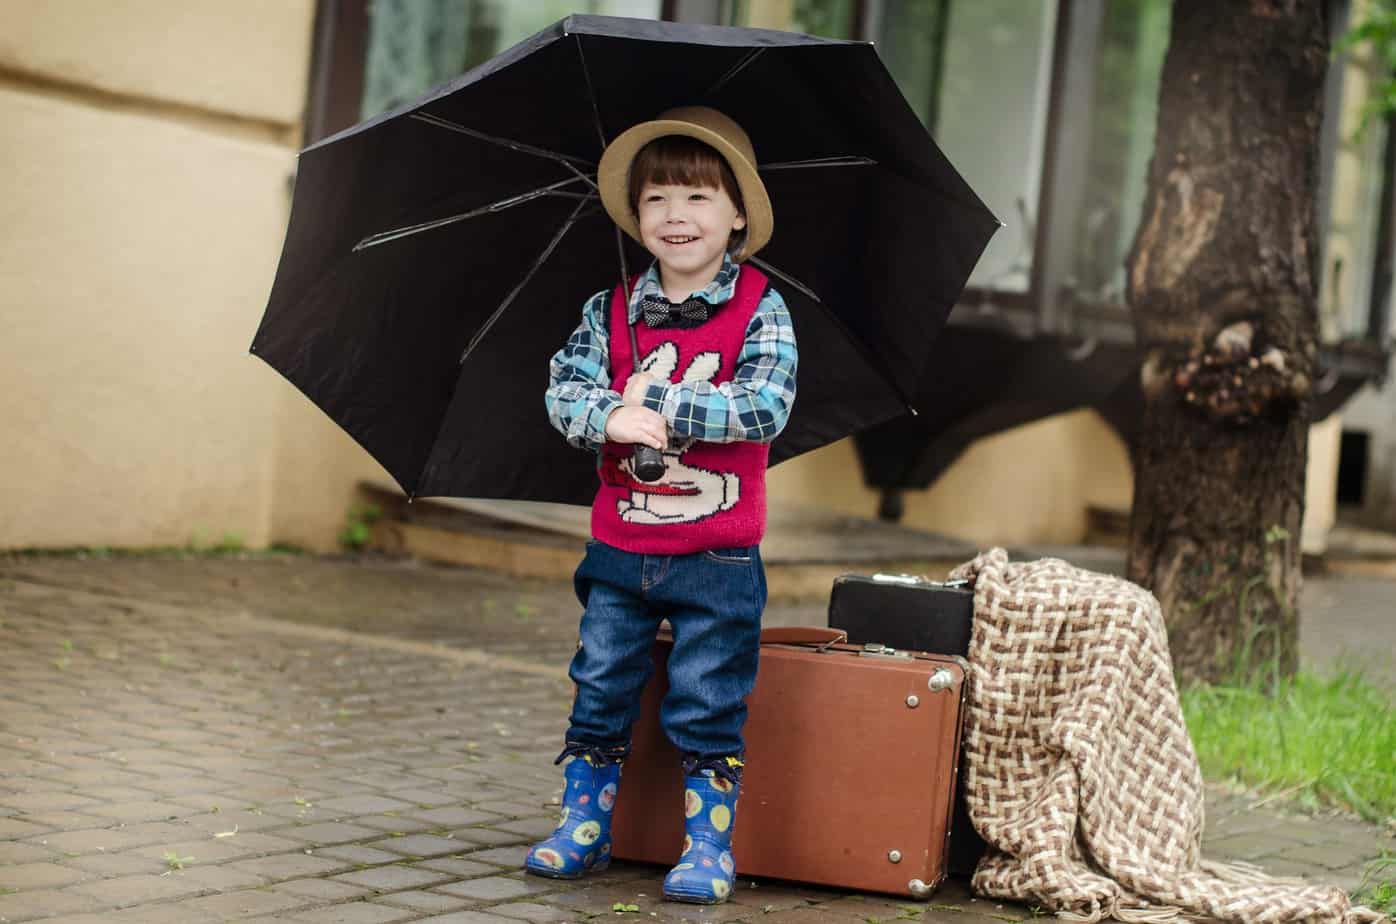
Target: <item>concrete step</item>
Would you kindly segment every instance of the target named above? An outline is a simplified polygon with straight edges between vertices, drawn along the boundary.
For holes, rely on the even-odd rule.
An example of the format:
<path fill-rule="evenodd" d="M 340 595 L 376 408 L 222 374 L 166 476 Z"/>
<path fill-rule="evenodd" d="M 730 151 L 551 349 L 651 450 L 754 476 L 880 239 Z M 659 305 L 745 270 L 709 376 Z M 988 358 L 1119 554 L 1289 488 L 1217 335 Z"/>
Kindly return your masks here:
<path fill-rule="evenodd" d="M 417 557 L 432 561 L 481 567 L 521 577 L 571 579 L 590 534 L 590 509 L 579 506 L 505 500 L 440 498 L 408 500 L 398 489 L 379 483 L 365 483 L 359 486 L 362 498 L 384 512 L 374 525 L 373 546 L 384 553 Z M 962 540 L 864 518 L 774 503 L 768 511 L 768 528 L 761 547 L 771 598 L 784 599 L 826 598 L 835 578 L 842 573 L 910 573 L 940 580 L 956 565 L 975 556 L 977 547 Z"/>

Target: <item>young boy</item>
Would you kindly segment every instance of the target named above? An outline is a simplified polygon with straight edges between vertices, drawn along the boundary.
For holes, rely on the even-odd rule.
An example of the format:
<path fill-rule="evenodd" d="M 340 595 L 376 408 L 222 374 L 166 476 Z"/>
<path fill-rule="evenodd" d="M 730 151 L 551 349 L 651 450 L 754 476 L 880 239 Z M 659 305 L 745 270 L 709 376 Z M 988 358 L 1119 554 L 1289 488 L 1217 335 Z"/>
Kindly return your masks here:
<path fill-rule="evenodd" d="M 794 397 L 797 357 L 792 322 L 783 301 L 759 271 L 742 263 L 770 240 L 774 219 L 749 140 L 737 123 L 707 107 L 685 107 L 629 129 L 606 148 L 597 173 L 602 202 L 615 222 L 654 255 L 655 263 L 634 283 L 628 304 L 621 287 L 595 294 L 584 306 L 582 323 L 552 360 L 546 402 L 551 421 L 573 446 L 597 451 L 600 485 L 592 509 L 592 538 L 574 581 L 585 610 L 580 623 L 581 644 L 570 668 L 577 690 L 560 762 L 570 756 L 560 826 L 527 855 L 529 873 L 569 879 L 609 865 L 611 814 L 643 687 L 652 671 L 650 653 L 661 620 L 668 618 L 674 638 L 660 722 L 684 758 L 686 833 L 679 862 L 663 882 L 666 899 L 713 904 L 727 899 L 736 872 L 730 846 L 742 768 L 745 699 L 754 685 L 766 586 L 758 549 L 765 525 L 765 474 L 769 444 L 785 425 Z M 649 483 L 635 479 L 630 460 L 635 443 L 663 451 L 664 475 Z M 635 325 L 639 357 L 633 357 L 626 325 Z"/>

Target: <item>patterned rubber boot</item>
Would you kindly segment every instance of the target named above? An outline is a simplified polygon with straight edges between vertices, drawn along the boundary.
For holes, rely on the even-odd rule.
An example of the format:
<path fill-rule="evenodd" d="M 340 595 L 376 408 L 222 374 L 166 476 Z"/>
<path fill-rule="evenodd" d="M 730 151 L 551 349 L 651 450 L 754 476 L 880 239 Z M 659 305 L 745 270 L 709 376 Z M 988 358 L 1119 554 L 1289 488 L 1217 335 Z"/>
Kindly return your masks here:
<path fill-rule="evenodd" d="M 588 873 L 607 869 L 611 858 L 611 823 L 621 771 L 620 763 L 606 763 L 596 766 L 586 756 L 577 756 L 569 763 L 565 771 L 566 784 L 559 825 L 551 836 L 534 846 L 527 854 L 525 872 L 556 879 L 576 879 Z"/>
<path fill-rule="evenodd" d="M 674 901 L 704 904 L 717 904 L 725 901 L 730 894 L 735 876 L 735 862 L 730 848 L 740 787 L 709 769 L 704 769 L 685 777 L 685 796 L 686 834 L 679 862 L 666 876 L 663 886 L 664 898 Z"/>

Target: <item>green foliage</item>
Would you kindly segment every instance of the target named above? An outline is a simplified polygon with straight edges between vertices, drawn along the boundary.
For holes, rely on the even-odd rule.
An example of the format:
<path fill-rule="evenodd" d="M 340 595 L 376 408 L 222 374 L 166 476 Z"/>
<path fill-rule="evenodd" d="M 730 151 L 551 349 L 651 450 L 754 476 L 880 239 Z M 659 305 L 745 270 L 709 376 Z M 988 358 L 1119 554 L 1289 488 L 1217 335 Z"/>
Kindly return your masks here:
<path fill-rule="evenodd" d="M 163 853 L 163 858 L 167 866 L 169 871 L 180 870 L 184 869 L 186 864 L 192 863 L 195 858 L 191 856 L 187 857 L 180 857 L 175 851 L 167 851 Z"/>
<path fill-rule="evenodd" d="M 361 551 L 371 539 L 373 524 L 381 518 L 382 510 L 374 504 L 354 504 L 346 515 L 346 522 L 338 537 L 340 545 L 352 551 Z"/>
<path fill-rule="evenodd" d="M 246 546 L 240 534 L 233 532 L 228 532 L 217 542 L 208 547 L 207 551 L 217 555 L 237 554 L 246 551 Z"/>
<path fill-rule="evenodd" d="M 213 540 L 208 530 L 196 530 L 184 546 L 113 547 L 104 545 L 48 548 L 23 548 L 7 550 L 3 553 L 6 557 L 23 558 L 59 558 L 83 560 L 97 559 L 198 558 L 279 556 L 308 554 L 304 549 L 287 543 L 274 543 L 264 552 L 252 552 L 239 532 L 226 531 L 220 540 Z"/>
<path fill-rule="evenodd" d="M 1291 799 L 1311 808 L 1336 807 L 1378 823 L 1396 818 L 1396 776 L 1390 763 L 1396 750 L 1396 706 L 1391 693 L 1368 682 L 1359 671 L 1339 671 L 1325 676 L 1306 670 L 1286 678 L 1271 663 L 1237 670 L 1229 680 L 1217 685 L 1195 684 L 1180 691 L 1184 714 L 1204 775 L 1214 779 L 1228 779 L 1276 798 Z"/>
<path fill-rule="evenodd" d="M 1396 871 L 1396 853 L 1384 848 L 1380 856 L 1366 864 L 1363 879 L 1353 897 L 1355 902 L 1369 907 L 1388 916 L 1396 916 L 1396 881 L 1390 878 Z"/>
<path fill-rule="evenodd" d="M 1371 0 L 1366 16 L 1335 44 L 1334 53 L 1345 53 L 1361 47 L 1371 47 L 1374 70 L 1382 76 L 1370 85 L 1358 130 L 1359 137 L 1365 132 L 1374 118 L 1381 118 L 1396 112 L 1396 0 Z"/>

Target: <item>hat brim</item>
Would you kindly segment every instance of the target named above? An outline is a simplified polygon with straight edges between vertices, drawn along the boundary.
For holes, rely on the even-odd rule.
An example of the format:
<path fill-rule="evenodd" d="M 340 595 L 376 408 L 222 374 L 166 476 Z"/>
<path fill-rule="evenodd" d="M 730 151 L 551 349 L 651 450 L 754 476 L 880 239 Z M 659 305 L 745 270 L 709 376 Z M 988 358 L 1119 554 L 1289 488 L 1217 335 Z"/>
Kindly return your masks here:
<path fill-rule="evenodd" d="M 598 188 L 603 205 L 613 221 L 635 240 L 643 243 L 637 219 L 629 204 L 629 169 L 640 149 L 656 138 L 672 135 L 688 136 L 708 144 L 722 155 L 732 170 L 741 193 L 747 226 L 745 240 L 732 257 L 738 261 L 745 260 L 767 244 L 773 234 L 773 213 L 768 193 L 754 165 L 719 133 L 687 121 L 660 119 L 639 124 L 625 131 L 607 147 L 598 166 Z"/>

